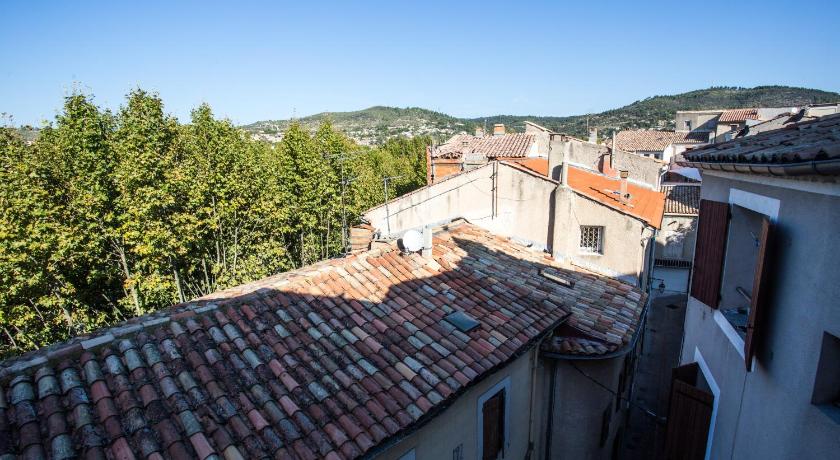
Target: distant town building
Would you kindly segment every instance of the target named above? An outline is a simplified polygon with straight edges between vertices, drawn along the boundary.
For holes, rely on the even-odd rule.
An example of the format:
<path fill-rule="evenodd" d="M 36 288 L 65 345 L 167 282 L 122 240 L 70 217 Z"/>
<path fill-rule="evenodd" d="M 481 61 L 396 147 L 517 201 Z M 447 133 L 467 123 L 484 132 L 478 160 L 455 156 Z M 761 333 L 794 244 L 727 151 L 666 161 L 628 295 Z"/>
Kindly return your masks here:
<path fill-rule="evenodd" d="M 624 130 L 616 133 L 615 140 L 618 149 L 624 151 L 655 158 L 670 164 L 671 159 L 692 146 L 707 143 L 709 139 L 709 134 L 702 132 L 682 132 L 651 130 Z M 611 146 L 612 140 L 608 139 L 604 144 Z"/>

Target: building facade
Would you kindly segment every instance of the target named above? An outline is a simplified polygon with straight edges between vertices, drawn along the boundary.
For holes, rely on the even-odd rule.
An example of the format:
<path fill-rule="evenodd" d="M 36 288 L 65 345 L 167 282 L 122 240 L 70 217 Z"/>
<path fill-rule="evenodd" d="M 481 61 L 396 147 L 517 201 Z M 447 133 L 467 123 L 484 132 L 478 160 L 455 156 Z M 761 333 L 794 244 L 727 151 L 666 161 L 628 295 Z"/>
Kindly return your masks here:
<path fill-rule="evenodd" d="M 840 448 L 840 310 L 836 309 L 840 286 L 836 281 L 840 246 L 832 231 L 840 224 L 840 144 L 836 134 L 840 128 L 840 116 L 835 115 L 796 124 L 792 128 L 765 132 L 733 142 L 709 146 L 686 154 L 681 164 L 703 170 L 699 223 L 690 295 L 687 308 L 680 368 L 674 371 L 666 450 L 678 458 L 732 458 L 753 459 L 832 458 Z"/>

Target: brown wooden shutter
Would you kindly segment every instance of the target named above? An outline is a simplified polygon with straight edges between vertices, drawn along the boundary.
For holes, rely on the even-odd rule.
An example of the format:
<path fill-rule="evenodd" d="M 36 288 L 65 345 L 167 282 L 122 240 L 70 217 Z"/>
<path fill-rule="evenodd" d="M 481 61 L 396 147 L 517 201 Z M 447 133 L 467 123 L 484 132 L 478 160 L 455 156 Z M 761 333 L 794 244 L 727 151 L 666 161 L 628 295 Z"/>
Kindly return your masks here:
<path fill-rule="evenodd" d="M 751 363 L 761 339 L 761 325 L 767 309 L 769 285 L 768 280 L 770 246 L 772 242 L 772 225 L 767 218 L 763 218 L 761 233 L 759 237 L 759 249 L 757 257 L 751 296 L 751 302 L 744 347 L 746 368 L 749 373 L 751 369 Z"/>
<path fill-rule="evenodd" d="M 698 228 L 694 259 L 694 268 L 691 289 L 691 296 L 713 308 L 717 308 L 719 302 L 721 282 L 729 216 L 729 204 L 707 200 L 701 200 L 700 205 Z"/>
<path fill-rule="evenodd" d="M 666 436 L 665 449 L 665 458 L 669 460 L 700 460 L 704 458 L 706 449 L 712 414 L 714 398 L 712 394 L 696 387 L 696 383 L 699 369 L 697 362 L 673 369 Z"/>
<path fill-rule="evenodd" d="M 483 441 L 482 448 L 482 460 L 495 460 L 503 450 L 504 436 L 504 403 L 505 393 L 503 389 L 484 403 L 482 410 L 483 423 L 482 430 Z"/>

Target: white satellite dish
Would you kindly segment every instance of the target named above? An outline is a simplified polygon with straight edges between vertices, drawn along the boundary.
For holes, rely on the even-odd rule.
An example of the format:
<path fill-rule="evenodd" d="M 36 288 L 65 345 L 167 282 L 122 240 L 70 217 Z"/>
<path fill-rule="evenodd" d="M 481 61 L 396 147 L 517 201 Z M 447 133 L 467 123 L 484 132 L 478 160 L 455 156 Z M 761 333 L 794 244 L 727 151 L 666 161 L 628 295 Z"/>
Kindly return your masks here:
<path fill-rule="evenodd" d="M 422 233 L 416 230 L 409 230 L 403 235 L 402 240 L 402 244 L 405 250 L 411 252 L 415 252 L 421 250 L 423 247 L 423 238 Z"/>

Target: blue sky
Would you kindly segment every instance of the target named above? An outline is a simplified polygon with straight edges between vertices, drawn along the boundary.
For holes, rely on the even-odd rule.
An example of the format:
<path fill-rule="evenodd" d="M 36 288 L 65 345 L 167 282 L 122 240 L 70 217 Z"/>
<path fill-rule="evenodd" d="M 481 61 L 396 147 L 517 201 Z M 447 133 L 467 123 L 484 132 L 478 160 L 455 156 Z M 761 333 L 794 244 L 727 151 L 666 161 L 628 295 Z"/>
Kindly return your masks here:
<path fill-rule="evenodd" d="M 207 101 L 217 114 L 241 123 L 328 111 L 356 110 L 374 105 L 419 106 L 463 117 L 497 114 L 570 115 L 614 108 L 651 95 L 676 93 L 716 85 L 752 86 L 778 83 L 840 92 L 840 2 L 813 0 L 802 1 L 650 2 L 637 1 L 513 2 L 322 2 L 144 2 L 137 6 L 122 2 L 4 1 L 0 8 L 0 111 L 13 115 L 16 123 L 37 124 L 56 115 L 64 96 L 75 88 L 94 95 L 98 105 L 117 109 L 129 90 L 137 86 L 160 93 L 168 111 L 186 120 L 192 108 Z"/>

